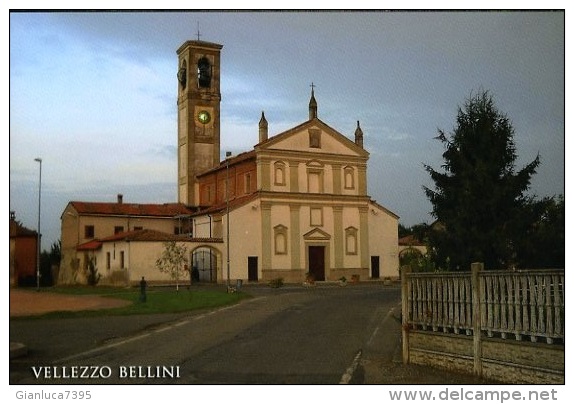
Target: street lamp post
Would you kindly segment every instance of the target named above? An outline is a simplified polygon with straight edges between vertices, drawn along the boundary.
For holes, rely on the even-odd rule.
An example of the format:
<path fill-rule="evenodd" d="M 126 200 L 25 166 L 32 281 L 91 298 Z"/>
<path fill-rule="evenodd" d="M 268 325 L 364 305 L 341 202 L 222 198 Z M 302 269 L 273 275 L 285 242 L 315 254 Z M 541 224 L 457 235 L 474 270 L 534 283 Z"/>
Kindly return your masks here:
<path fill-rule="evenodd" d="M 38 203 L 38 213 L 37 236 L 37 271 L 36 275 L 37 291 L 41 290 L 40 289 L 40 265 L 41 243 L 41 192 L 42 162 L 42 158 L 36 158 L 33 160 L 39 163 L 39 180 Z"/>
<path fill-rule="evenodd" d="M 230 229 L 229 220 L 229 160 L 228 160 L 231 156 L 231 152 L 227 151 L 226 154 L 226 229 L 227 237 L 226 241 L 227 257 L 227 291 L 230 292 L 230 252 L 229 227 Z"/>

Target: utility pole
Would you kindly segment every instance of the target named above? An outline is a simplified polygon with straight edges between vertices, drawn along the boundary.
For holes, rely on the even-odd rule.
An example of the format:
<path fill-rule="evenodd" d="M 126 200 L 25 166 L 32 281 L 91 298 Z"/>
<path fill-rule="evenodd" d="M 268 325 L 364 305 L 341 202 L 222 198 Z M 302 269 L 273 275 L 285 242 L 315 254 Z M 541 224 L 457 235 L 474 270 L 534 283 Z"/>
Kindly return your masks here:
<path fill-rule="evenodd" d="M 38 213 L 37 236 L 37 271 L 36 275 L 37 291 L 41 290 L 40 289 L 40 267 L 41 245 L 41 188 L 42 166 L 42 158 L 36 158 L 33 160 L 39 163 L 39 181 L 38 204 Z"/>

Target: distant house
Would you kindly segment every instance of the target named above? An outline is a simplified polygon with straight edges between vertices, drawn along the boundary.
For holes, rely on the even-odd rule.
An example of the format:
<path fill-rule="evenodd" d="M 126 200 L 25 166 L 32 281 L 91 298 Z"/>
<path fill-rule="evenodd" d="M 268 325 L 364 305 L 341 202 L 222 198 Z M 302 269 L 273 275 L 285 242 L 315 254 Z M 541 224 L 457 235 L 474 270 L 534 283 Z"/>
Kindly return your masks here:
<path fill-rule="evenodd" d="M 191 234 L 191 227 L 189 223 L 189 216 L 193 211 L 182 204 L 177 203 L 155 204 L 143 204 L 123 203 L 123 195 L 119 194 L 116 203 L 94 202 L 83 202 L 75 201 L 69 202 L 61 216 L 61 259 L 58 280 L 58 284 L 84 283 L 89 261 L 103 246 L 108 244 L 117 246 L 122 243 L 121 237 L 134 231 L 143 230 L 154 230 L 168 235 Z M 129 268 L 129 261 L 124 261 L 124 268 Z M 100 261 L 98 265 L 101 270 L 104 261 Z M 116 257 L 119 266 L 121 254 Z"/>
<path fill-rule="evenodd" d="M 38 235 L 37 231 L 31 230 L 25 227 L 15 219 L 15 212 L 10 212 L 9 232 L 10 246 L 10 260 L 9 264 L 10 276 L 10 286 L 22 286 L 26 285 L 30 286 L 36 284 L 37 258 L 37 243 Z"/>
<path fill-rule="evenodd" d="M 408 235 L 398 239 L 399 249 L 399 259 L 402 263 L 402 259 L 408 256 L 412 257 L 425 255 L 427 252 L 427 247 L 424 242 L 420 241 L 415 235 Z"/>

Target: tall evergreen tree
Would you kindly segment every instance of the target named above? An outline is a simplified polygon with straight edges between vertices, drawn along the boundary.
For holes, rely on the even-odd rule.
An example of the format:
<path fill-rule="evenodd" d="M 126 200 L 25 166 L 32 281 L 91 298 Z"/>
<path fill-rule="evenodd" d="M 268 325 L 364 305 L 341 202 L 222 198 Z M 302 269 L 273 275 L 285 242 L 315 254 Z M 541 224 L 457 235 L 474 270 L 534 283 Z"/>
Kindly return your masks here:
<path fill-rule="evenodd" d="M 472 262 L 483 262 L 488 269 L 504 268 L 514 264 L 516 260 L 516 245 L 522 226 L 519 221 L 521 212 L 532 200 L 524 194 L 530 186 L 530 181 L 540 163 L 539 156 L 519 171 L 515 172 L 516 148 L 513 138 L 514 130 L 508 117 L 498 111 L 492 98 L 488 92 L 484 91 L 470 97 L 462 108 L 458 109 L 456 125 L 450 137 L 440 129 L 436 138 L 444 145 L 442 172 L 438 171 L 425 164 L 425 168 L 435 183 L 435 189 L 423 188 L 433 207 L 432 214 L 437 220 L 429 239 L 432 254 L 440 267 L 456 270 L 468 270 Z"/>

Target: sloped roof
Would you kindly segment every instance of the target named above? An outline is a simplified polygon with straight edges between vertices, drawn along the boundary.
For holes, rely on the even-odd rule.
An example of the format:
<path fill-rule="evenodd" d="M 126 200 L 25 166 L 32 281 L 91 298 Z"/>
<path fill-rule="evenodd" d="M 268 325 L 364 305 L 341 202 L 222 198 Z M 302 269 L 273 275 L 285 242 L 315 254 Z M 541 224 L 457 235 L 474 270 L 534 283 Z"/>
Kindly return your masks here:
<path fill-rule="evenodd" d="M 79 245 L 77 247 L 77 251 L 87 251 L 100 249 L 104 243 L 116 241 L 141 242 L 156 242 L 179 241 L 195 242 L 218 243 L 224 242 L 223 240 L 218 238 L 191 238 L 186 235 L 176 235 L 150 229 L 143 229 L 141 230 L 137 230 L 121 232 L 111 236 L 99 239 L 95 239 Z"/>
<path fill-rule="evenodd" d="M 184 237 L 187 237 L 184 235 L 180 235 L 170 234 L 163 232 L 155 230 L 149 229 L 143 229 L 139 230 L 135 230 L 123 232 L 120 232 L 114 235 L 100 239 L 102 242 L 115 241 L 174 241 L 179 240 Z"/>
<path fill-rule="evenodd" d="M 253 193 L 230 199 L 229 202 L 229 209 L 232 210 L 245 204 L 259 197 L 260 193 L 258 191 Z M 195 213 L 194 212 L 194 216 L 199 216 L 219 212 L 223 211 L 227 209 L 227 201 L 222 202 L 222 203 L 208 207 Z"/>
<path fill-rule="evenodd" d="M 252 151 L 243 152 L 235 156 L 229 158 L 220 162 L 219 165 L 197 174 L 198 178 L 206 175 L 226 168 L 227 164 L 231 166 L 250 159 L 255 159 L 256 155 L 254 150 L 250 150 Z"/>
<path fill-rule="evenodd" d="M 69 203 L 79 214 L 88 215 L 105 215 L 128 216 L 169 217 L 173 217 L 179 215 L 188 215 L 194 212 L 194 210 L 181 203 L 147 204 L 129 203 L 119 203 L 91 202 L 73 201 Z"/>
<path fill-rule="evenodd" d="M 414 235 L 408 235 L 403 237 L 398 240 L 398 244 L 404 246 L 412 246 L 416 245 L 418 246 L 422 246 L 425 244 L 424 243 L 417 239 L 418 238 Z"/>
<path fill-rule="evenodd" d="M 387 208 L 379 204 L 376 200 L 372 199 L 371 198 L 369 202 L 377 207 L 382 210 L 386 212 L 397 219 L 401 218 L 397 215 L 397 214 L 391 211 Z"/>
<path fill-rule="evenodd" d="M 77 251 L 85 251 L 96 250 L 102 247 L 102 242 L 96 239 L 95 239 L 88 242 L 78 245 L 76 248 Z"/>

